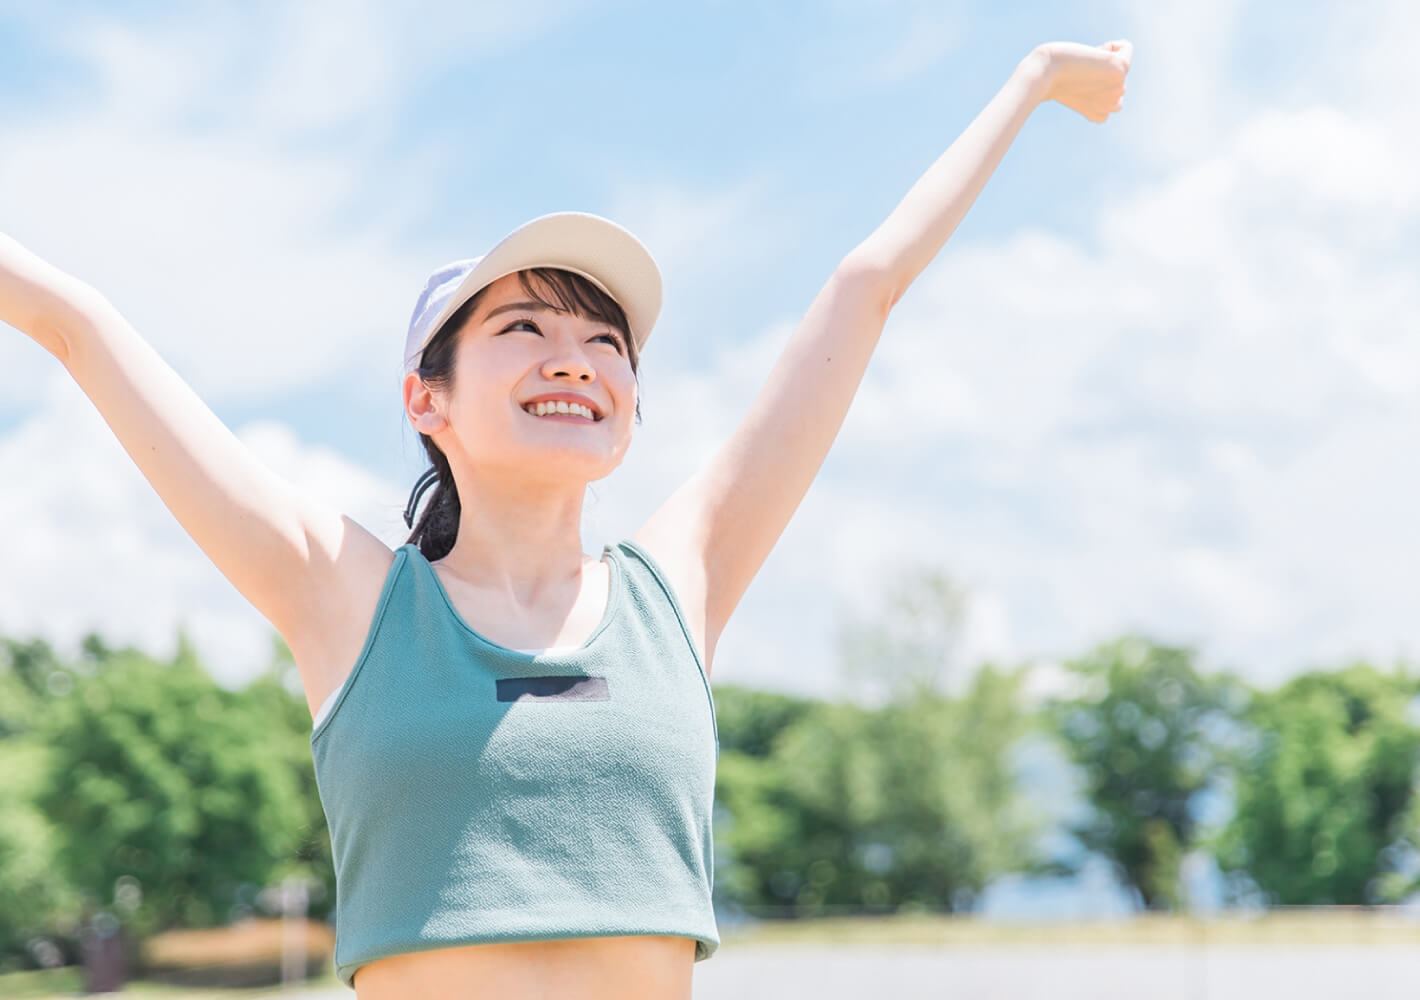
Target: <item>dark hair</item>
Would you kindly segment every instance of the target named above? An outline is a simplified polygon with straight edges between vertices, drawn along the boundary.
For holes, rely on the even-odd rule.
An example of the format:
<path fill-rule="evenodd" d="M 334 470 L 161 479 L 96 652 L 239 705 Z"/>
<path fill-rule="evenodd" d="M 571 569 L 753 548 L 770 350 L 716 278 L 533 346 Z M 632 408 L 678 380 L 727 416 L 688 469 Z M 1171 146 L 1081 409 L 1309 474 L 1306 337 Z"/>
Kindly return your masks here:
<path fill-rule="evenodd" d="M 432 467 L 423 473 L 413 490 L 404 516 L 413 529 L 406 543 L 417 543 L 426 560 L 435 561 L 448 553 L 456 542 L 462 509 L 448 460 L 430 436 L 421 432 L 419 436 Z M 579 273 L 554 268 L 535 268 L 517 272 L 523 289 L 534 300 L 554 310 L 569 312 L 583 318 L 608 323 L 622 332 L 633 375 L 638 369 L 639 353 L 631 337 L 625 313 L 613 298 Z M 458 334 L 484 297 L 487 285 L 452 313 L 423 349 L 417 373 L 429 387 L 445 391 L 453 385 Z M 420 496 L 432 481 L 438 483 L 418 523 L 412 521 Z M 640 422 L 639 396 L 634 420 Z"/>

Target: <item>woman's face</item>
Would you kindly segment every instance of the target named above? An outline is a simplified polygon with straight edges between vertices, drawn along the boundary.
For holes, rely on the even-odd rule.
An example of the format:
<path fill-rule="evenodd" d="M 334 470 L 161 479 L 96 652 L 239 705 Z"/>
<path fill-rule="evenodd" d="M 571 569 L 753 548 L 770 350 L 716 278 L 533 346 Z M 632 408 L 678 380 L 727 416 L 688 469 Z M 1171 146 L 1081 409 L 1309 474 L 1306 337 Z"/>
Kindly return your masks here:
<path fill-rule="evenodd" d="M 612 325 L 547 308 L 527 295 L 516 273 L 491 283 L 458 336 L 452 387 L 441 399 L 440 411 L 449 424 L 431 436 L 453 463 L 460 454 L 473 470 L 507 470 L 521 477 L 589 482 L 604 478 L 620 464 L 631 439 L 637 388 L 623 333 Z M 553 404 L 538 416 L 537 403 Z M 590 420 L 576 403 L 591 409 Z"/>

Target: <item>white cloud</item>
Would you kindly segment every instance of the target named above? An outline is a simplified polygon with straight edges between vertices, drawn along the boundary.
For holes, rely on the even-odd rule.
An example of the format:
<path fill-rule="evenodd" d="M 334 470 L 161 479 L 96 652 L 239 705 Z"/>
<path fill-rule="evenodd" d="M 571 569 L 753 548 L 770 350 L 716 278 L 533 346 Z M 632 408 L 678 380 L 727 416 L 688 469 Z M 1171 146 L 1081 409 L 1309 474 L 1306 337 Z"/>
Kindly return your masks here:
<path fill-rule="evenodd" d="M 245 425 L 239 435 L 244 444 L 271 469 L 301 489 L 325 499 L 393 547 L 402 543 L 409 533 L 402 521 L 404 487 L 384 481 L 330 449 L 306 444 L 291 427 L 273 420 L 260 420 Z"/>
<path fill-rule="evenodd" d="M 397 105 L 403 46 L 394 44 L 408 16 L 400 17 L 395 8 L 350 0 L 305 0 L 301 4 L 272 6 L 276 22 L 270 29 L 271 49 L 264 53 L 267 69 L 244 111 L 245 118 L 269 128 L 296 135 L 311 129 L 375 120 L 381 124 Z"/>
<path fill-rule="evenodd" d="M 1396 220 L 1414 211 L 1420 186 L 1413 159 L 1414 141 L 1410 133 L 1395 134 L 1378 120 L 1350 115 L 1335 107 L 1315 106 L 1308 108 L 1264 114 L 1239 134 L 1237 155 L 1241 161 L 1269 183 L 1275 195 L 1293 199 L 1305 207 L 1315 199 L 1324 209 L 1346 211 L 1369 210 L 1382 219 Z"/>
<path fill-rule="evenodd" d="M 1245 6 L 1237 0 L 1161 0 L 1146 6 L 1122 2 L 1113 3 L 1108 22 L 1119 25 L 1112 37 L 1128 38 L 1134 45 L 1134 57 L 1129 76 L 1124 119 L 1117 119 L 1122 127 L 1141 137 L 1134 151 L 1141 161 L 1166 167 L 1195 158 L 1201 150 L 1215 148 L 1237 120 L 1250 112 L 1251 105 L 1235 99 L 1236 76 L 1229 72 L 1233 65 L 1238 22 Z M 1087 40 L 1096 45 L 1107 39 Z"/>
<path fill-rule="evenodd" d="M 1189 545 L 1176 555 L 1177 571 L 1182 582 L 1206 608 L 1208 614 L 1230 632 L 1253 637 L 1278 632 L 1289 624 L 1285 603 L 1275 588 L 1262 578 L 1256 568 L 1249 566 L 1232 554 Z"/>
<path fill-rule="evenodd" d="M 348 172 L 334 163 L 300 162 L 265 155 L 251 147 L 173 140 L 157 143 L 153 135 L 95 120 L 78 129 L 66 126 L 30 130 L 22 150 L 0 164 L 0 191 L 26 191 L 26 197 L 6 205 L 9 231 L 53 263 L 101 290 L 149 341 L 182 372 L 206 400 L 254 398 L 312 381 L 332 370 L 387 370 L 392 384 L 400 372 L 394 330 L 402 330 L 412 293 L 402 278 L 419 271 L 387 248 L 394 242 L 372 232 L 349 233 L 338 239 L 322 235 L 331 211 L 354 183 Z M 37 362 L 19 353 L 0 379 L 8 397 L 25 399 Z"/>

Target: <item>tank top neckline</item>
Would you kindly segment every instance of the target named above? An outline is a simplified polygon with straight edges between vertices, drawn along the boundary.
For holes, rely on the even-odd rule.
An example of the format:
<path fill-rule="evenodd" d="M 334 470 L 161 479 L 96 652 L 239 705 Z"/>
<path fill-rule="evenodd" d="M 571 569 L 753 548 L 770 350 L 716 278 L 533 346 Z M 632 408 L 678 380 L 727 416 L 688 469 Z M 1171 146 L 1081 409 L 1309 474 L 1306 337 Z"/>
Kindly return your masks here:
<path fill-rule="evenodd" d="M 615 617 L 622 601 L 622 592 L 624 588 L 623 570 L 618 561 L 615 548 L 609 544 L 605 545 L 601 561 L 607 563 L 609 575 L 607 600 L 601 619 L 591 634 L 577 646 L 561 645 L 545 648 L 537 653 L 529 653 L 494 642 L 469 625 L 454 605 L 441 579 L 430 562 L 426 559 L 416 543 L 407 543 L 404 547 L 411 550 L 411 558 L 416 558 L 433 581 L 436 590 L 454 622 L 477 641 L 492 650 L 507 657 L 525 661 L 571 658 L 583 654 L 597 642 Z"/>

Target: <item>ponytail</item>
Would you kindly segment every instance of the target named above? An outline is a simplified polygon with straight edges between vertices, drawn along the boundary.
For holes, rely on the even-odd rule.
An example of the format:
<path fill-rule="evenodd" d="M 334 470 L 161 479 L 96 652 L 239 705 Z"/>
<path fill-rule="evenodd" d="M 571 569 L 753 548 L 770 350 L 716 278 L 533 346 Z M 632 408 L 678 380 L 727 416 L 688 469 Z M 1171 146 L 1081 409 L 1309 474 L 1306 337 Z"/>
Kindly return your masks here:
<path fill-rule="evenodd" d="M 414 529 L 406 542 L 417 544 L 425 559 L 432 562 L 442 558 L 451 550 L 457 538 L 461 511 L 461 505 L 455 483 L 447 459 L 427 435 L 421 435 L 427 453 L 433 466 L 424 473 L 413 489 L 405 513 L 406 524 Z M 414 516 L 420 497 L 432 484 L 436 484 L 433 495 L 415 524 Z"/>

